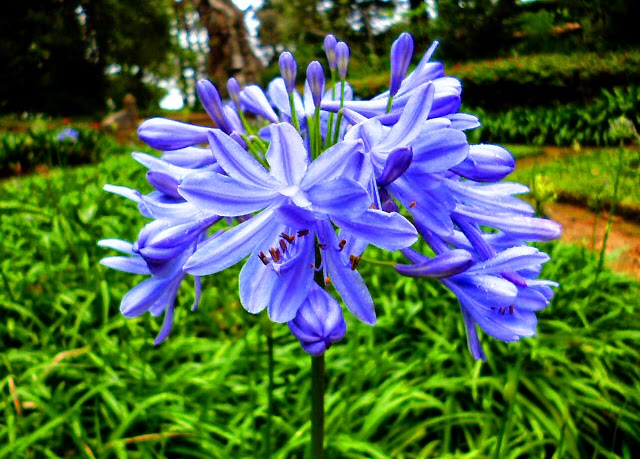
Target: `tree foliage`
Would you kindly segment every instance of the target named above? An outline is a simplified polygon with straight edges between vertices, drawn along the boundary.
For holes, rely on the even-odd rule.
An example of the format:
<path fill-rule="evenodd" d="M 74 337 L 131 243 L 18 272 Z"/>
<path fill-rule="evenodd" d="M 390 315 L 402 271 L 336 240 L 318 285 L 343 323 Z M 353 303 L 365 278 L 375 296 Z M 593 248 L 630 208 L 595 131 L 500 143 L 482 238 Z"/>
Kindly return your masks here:
<path fill-rule="evenodd" d="M 28 0 L 19 2 L 8 2 L 3 8 L 3 13 L 0 17 L 0 56 L 5 68 L 0 74 L 0 112 L 33 111 L 61 114 L 91 113 L 103 108 L 108 87 L 105 71 L 112 64 L 117 64 L 135 80 L 141 81 L 143 70 L 156 70 L 162 63 L 170 46 L 168 26 L 168 0 L 130 0 L 126 2 L 115 0 Z"/>

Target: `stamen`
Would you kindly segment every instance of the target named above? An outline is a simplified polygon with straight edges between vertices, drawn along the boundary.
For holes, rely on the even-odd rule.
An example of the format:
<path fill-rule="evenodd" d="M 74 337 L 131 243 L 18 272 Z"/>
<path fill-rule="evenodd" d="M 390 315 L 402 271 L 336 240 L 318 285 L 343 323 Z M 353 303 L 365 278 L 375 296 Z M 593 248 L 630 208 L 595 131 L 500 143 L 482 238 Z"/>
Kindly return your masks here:
<path fill-rule="evenodd" d="M 356 270 L 361 260 L 361 257 L 353 255 L 350 255 L 351 268 L 352 270 Z"/>
<path fill-rule="evenodd" d="M 414 208 L 417 204 L 417 202 L 416 201 L 412 201 L 409 205 L 410 208 Z"/>
<path fill-rule="evenodd" d="M 311 269 L 315 269 L 315 265 L 313 263 L 311 264 L 310 265 Z"/>
<path fill-rule="evenodd" d="M 302 237 L 307 235 L 309 234 L 309 230 L 305 230 L 307 229 L 303 230 L 299 230 L 297 233 L 298 237 Z"/>
<path fill-rule="evenodd" d="M 260 252 L 260 254 L 258 255 L 262 262 L 265 266 L 269 264 L 269 260 L 268 259 L 264 253 L 265 252 Z"/>
<path fill-rule="evenodd" d="M 291 244 L 292 243 L 294 242 L 295 238 L 295 236 L 294 235 L 290 235 L 286 233 L 282 232 L 280 236 L 284 239 Z"/>
<path fill-rule="evenodd" d="M 287 252 L 287 246 L 284 240 L 281 239 L 279 242 L 280 247 L 283 253 L 283 254 Z"/>
<path fill-rule="evenodd" d="M 509 313 L 513 315 L 514 313 L 515 308 L 514 305 L 510 305 L 509 308 Z"/>
<path fill-rule="evenodd" d="M 319 245 L 320 249 L 325 250 L 327 246 L 327 244 L 323 243 L 318 243 L 318 247 Z"/>
<path fill-rule="evenodd" d="M 325 279 L 325 284 L 331 284 L 331 280 L 330 277 L 327 276 Z"/>
<path fill-rule="evenodd" d="M 274 248 L 270 248 L 269 251 L 271 255 L 274 262 L 278 263 L 281 259 L 281 253 L 279 249 Z"/>
<path fill-rule="evenodd" d="M 344 248 L 347 242 L 346 239 L 342 239 L 339 243 L 339 251 L 342 251 Z"/>
<path fill-rule="evenodd" d="M 373 203 L 372 205 L 371 203 L 370 209 L 377 210 L 377 206 Z"/>

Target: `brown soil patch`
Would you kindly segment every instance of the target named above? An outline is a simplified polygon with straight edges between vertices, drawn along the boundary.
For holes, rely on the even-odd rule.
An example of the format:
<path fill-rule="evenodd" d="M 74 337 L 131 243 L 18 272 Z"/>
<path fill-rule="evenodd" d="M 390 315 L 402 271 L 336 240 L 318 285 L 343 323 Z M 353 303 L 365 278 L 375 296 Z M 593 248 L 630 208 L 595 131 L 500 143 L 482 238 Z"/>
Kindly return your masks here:
<path fill-rule="evenodd" d="M 563 225 L 562 241 L 582 245 L 590 250 L 601 251 L 609 214 L 604 211 L 598 216 L 593 212 L 583 207 L 566 203 L 555 203 L 545 207 L 546 214 L 552 219 Z M 612 226 L 607 243 L 606 250 L 608 257 L 609 267 L 617 271 L 629 274 L 640 279 L 640 225 L 627 220 L 614 214 Z"/>

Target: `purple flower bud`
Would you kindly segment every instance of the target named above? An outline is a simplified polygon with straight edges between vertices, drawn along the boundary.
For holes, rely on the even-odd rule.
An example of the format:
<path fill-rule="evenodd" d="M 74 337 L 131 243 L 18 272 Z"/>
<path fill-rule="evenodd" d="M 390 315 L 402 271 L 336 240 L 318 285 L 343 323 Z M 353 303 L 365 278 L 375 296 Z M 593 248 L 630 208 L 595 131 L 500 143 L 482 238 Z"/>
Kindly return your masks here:
<path fill-rule="evenodd" d="M 295 85 L 296 76 L 297 72 L 297 65 L 295 60 L 293 56 L 290 52 L 283 52 L 280 56 L 279 60 L 279 64 L 282 76 L 285 82 L 286 88 L 289 94 L 293 92 Z"/>
<path fill-rule="evenodd" d="M 294 319 L 288 322 L 291 332 L 299 339 L 304 350 L 311 355 L 319 356 L 335 342 L 343 338 L 346 332 L 346 325 L 342 313 L 342 309 L 333 297 L 324 290 L 314 284 L 311 289 L 306 300 L 302 303 Z"/>
<path fill-rule="evenodd" d="M 207 133 L 210 129 L 205 127 L 193 125 L 172 120 L 160 118 L 152 118 L 142 123 L 138 129 L 138 134 L 139 138 L 153 148 L 164 151 L 176 150 L 208 142 Z"/>
<path fill-rule="evenodd" d="M 335 49 L 335 54 L 337 65 L 338 71 L 341 79 L 346 78 L 349 59 L 349 48 L 347 44 L 343 42 L 337 42 Z"/>
<path fill-rule="evenodd" d="M 239 111 L 241 110 L 240 93 L 240 87 L 238 81 L 233 77 L 228 80 L 227 85 L 227 89 L 230 97 L 234 103 L 236 109 Z"/>
<path fill-rule="evenodd" d="M 381 174 L 377 180 L 377 184 L 382 187 L 387 186 L 401 176 L 409 167 L 413 158 L 413 153 L 411 147 L 399 147 L 391 152 L 388 157 L 384 168 Z"/>
<path fill-rule="evenodd" d="M 324 47 L 325 51 L 329 64 L 329 66 L 332 71 L 336 69 L 337 64 L 336 59 L 335 48 L 337 44 L 337 40 L 335 36 L 330 34 L 325 37 L 324 43 Z"/>
<path fill-rule="evenodd" d="M 217 89 L 209 80 L 198 80 L 197 87 L 198 95 L 202 104 L 206 111 L 218 128 L 222 129 L 227 134 L 231 132 L 226 122 L 221 98 Z"/>
<path fill-rule="evenodd" d="M 175 199 L 182 199 L 177 190 L 180 183 L 175 177 L 165 172 L 153 170 L 149 170 L 147 173 L 147 179 L 152 186 L 157 190 Z"/>
<path fill-rule="evenodd" d="M 472 255 L 465 250 L 459 249 L 454 249 L 439 255 L 432 259 L 427 259 L 419 263 L 411 265 L 405 265 L 399 264 L 394 268 L 402 275 L 410 277 L 421 277 L 438 278 L 449 277 L 460 273 L 466 270 L 472 265 L 473 261 Z"/>
<path fill-rule="evenodd" d="M 393 96 L 397 93 L 404 78 L 412 57 L 414 49 L 413 39 L 409 33 L 402 33 L 394 43 L 393 43 L 391 51 L 391 71 L 390 92 L 390 96 Z"/>
<path fill-rule="evenodd" d="M 513 171 L 515 167 L 515 161 L 512 155 L 505 149 L 499 146 L 487 144 L 480 144 L 478 145 L 471 145 L 468 156 L 464 161 L 451 169 L 455 173 L 468 179 L 480 182 L 495 182 L 501 180 Z"/>
<path fill-rule="evenodd" d="M 323 69 L 321 64 L 317 61 L 312 61 L 309 65 L 307 69 L 307 80 L 312 94 L 314 106 L 319 109 L 324 92 L 325 86 L 325 77 Z"/>

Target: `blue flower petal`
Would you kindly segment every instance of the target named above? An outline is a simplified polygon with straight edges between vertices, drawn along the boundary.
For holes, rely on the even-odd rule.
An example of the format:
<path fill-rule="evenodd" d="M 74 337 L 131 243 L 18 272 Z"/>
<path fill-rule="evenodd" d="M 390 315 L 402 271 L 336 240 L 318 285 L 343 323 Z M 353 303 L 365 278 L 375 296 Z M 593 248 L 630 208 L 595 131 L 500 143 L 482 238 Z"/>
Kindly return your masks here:
<path fill-rule="evenodd" d="M 470 267 L 473 262 L 473 258 L 471 254 L 465 250 L 459 249 L 455 249 L 443 253 L 432 259 L 426 259 L 426 261 L 410 265 L 397 264 L 395 268 L 399 273 L 405 276 L 416 277 L 425 277 L 436 278 L 449 277 L 465 271 Z"/>
<path fill-rule="evenodd" d="M 342 229 L 369 243 L 385 250 L 396 251 L 408 247 L 417 241 L 417 232 L 413 225 L 405 218 L 401 215 L 397 213 L 389 213 L 379 210 L 369 209 L 357 218 L 352 220 L 346 220 L 342 218 L 332 217 L 332 220 Z"/>
<path fill-rule="evenodd" d="M 208 138 L 213 152 L 218 162 L 227 174 L 231 177 L 239 181 L 253 185 L 261 186 L 268 188 L 275 186 L 275 181 L 264 167 L 236 142 L 220 130 L 213 130 L 209 132 Z"/>
<path fill-rule="evenodd" d="M 415 91 L 407 103 L 397 123 L 392 127 L 390 131 L 375 148 L 381 151 L 388 151 L 399 146 L 407 145 L 416 138 L 421 131 L 424 123 L 427 119 L 432 105 L 435 88 L 432 84 L 427 83 Z"/>
<path fill-rule="evenodd" d="M 300 186 L 306 190 L 320 183 L 325 182 L 340 177 L 351 177 L 350 172 L 356 171 L 345 171 L 345 168 L 352 156 L 358 154 L 362 151 L 363 145 L 361 140 L 353 141 L 342 141 L 325 151 L 316 159 L 310 164 Z"/>
<path fill-rule="evenodd" d="M 282 123 L 271 126 L 271 142 L 266 155 L 267 160 L 271 168 L 270 174 L 284 185 L 299 185 L 306 172 L 309 161 L 307 151 L 297 130 L 291 125 L 287 123 Z"/>
<path fill-rule="evenodd" d="M 275 112 L 269 103 L 262 89 L 256 85 L 249 85 L 242 90 L 240 94 L 240 99 L 247 111 L 263 117 L 273 123 L 278 122 L 278 118 Z"/>
<path fill-rule="evenodd" d="M 100 259 L 100 264 L 110 268 L 129 273 L 136 274 L 151 274 L 146 262 L 142 258 L 136 257 L 127 257 L 115 256 L 113 257 L 107 257 L 101 260 Z"/>
<path fill-rule="evenodd" d="M 139 316 L 148 310 L 157 300 L 163 296 L 174 280 L 171 278 L 155 278 L 155 277 L 143 281 L 131 290 L 122 298 L 120 310 L 125 317 L 130 318 Z"/>
<path fill-rule="evenodd" d="M 273 220 L 274 213 L 273 209 L 269 208 L 241 224 L 210 239 L 197 249 L 185 264 L 184 269 L 187 273 L 200 276 L 216 273 L 236 264 L 252 252 L 257 244 L 269 234 L 273 234 L 274 229 L 277 225 Z"/>
<path fill-rule="evenodd" d="M 288 252 L 281 254 L 282 262 L 271 261 L 266 266 L 258 255 L 259 251 L 268 254 L 271 247 L 279 250 L 280 233 L 289 231 L 284 226 L 276 226 L 273 233 L 259 244 L 255 251 L 244 266 L 240 274 L 240 298 L 245 309 L 252 313 L 258 313 L 268 306 L 270 319 L 279 323 L 287 322 L 295 317 L 298 309 L 307 296 L 313 282 L 313 270 L 311 266 L 314 254 L 314 241 L 312 236 L 296 238 L 294 242 L 288 245 Z"/>
<path fill-rule="evenodd" d="M 203 211 L 222 216 L 234 216 L 243 215 L 264 209 L 279 199 L 285 200 L 277 190 L 266 188 L 262 186 L 236 180 L 230 177 L 215 173 L 205 172 L 192 174 L 186 177 L 178 189 L 179 193 L 188 201 Z"/>
<path fill-rule="evenodd" d="M 366 191 L 359 183 L 354 180 L 346 178 L 339 178 L 314 185 L 307 192 L 307 198 L 311 202 L 313 211 L 333 216 L 335 215 L 344 218 L 356 218 L 371 206 L 371 199 Z"/>
<path fill-rule="evenodd" d="M 323 251 L 323 262 L 333 285 L 341 296 L 346 306 L 354 316 L 363 322 L 369 325 L 374 325 L 376 321 L 376 315 L 373 300 L 369 291 L 362 277 L 357 270 L 351 270 L 351 264 L 342 260 L 341 253 L 335 249 L 337 243 L 334 231 L 329 222 L 322 222 L 320 226 L 321 232 L 321 242 L 327 243 L 327 250 Z"/>

